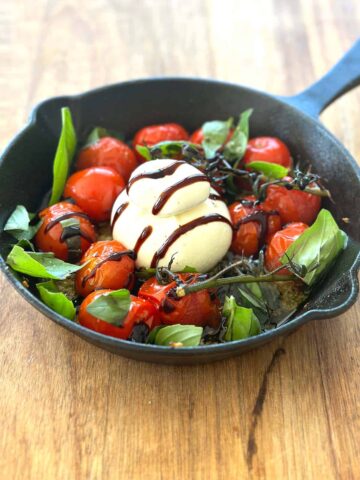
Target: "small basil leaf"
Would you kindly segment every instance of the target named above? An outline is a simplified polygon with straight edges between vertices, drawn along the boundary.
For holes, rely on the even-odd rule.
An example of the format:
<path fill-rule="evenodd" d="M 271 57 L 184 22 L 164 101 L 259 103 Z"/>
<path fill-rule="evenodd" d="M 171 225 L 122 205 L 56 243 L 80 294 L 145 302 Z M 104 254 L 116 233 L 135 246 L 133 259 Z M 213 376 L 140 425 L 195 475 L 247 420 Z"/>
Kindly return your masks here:
<path fill-rule="evenodd" d="M 82 255 L 81 246 L 81 233 L 80 222 L 78 218 L 74 217 L 60 221 L 60 223 L 63 229 L 60 237 L 62 241 L 65 241 L 68 249 L 68 260 L 73 263 L 75 263 L 79 261 Z"/>
<path fill-rule="evenodd" d="M 25 250 L 19 246 L 14 246 L 8 256 L 6 262 L 13 270 L 33 277 L 55 279 L 61 280 L 66 278 L 71 274 L 82 268 L 85 265 L 75 265 L 67 263 L 57 258 L 51 253 L 25 252 Z"/>
<path fill-rule="evenodd" d="M 227 320 L 226 325 L 227 329 L 224 337 L 225 341 L 231 341 L 243 339 L 257 335 L 261 332 L 261 327 L 259 321 L 251 308 L 247 308 L 240 306 L 236 303 L 235 299 L 232 295 L 231 297 L 226 297 L 223 308 L 223 314 Z"/>
<path fill-rule="evenodd" d="M 93 300 L 86 308 L 87 312 L 95 317 L 117 326 L 121 326 L 123 321 L 126 317 L 130 307 L 131 302 L 130 293 L 127 289 L 121 289 L 102 294 Z"/>
<path fill-rule="evenodd" d="M 22 205 L 17 205 L 17 206 L 10 216 L 4 227 L 4 231 L 6 231 L 18 240 L 31 240 L 34 236 L 42 223 L 40 222 L 33 226 L 30 225 L 30 221 L 34 218 L 35 215 L 28 212 L 26 208 Z"/>
<path fill-rule="evenodd" d="M 247 168 L 254 170 L 263 174 L 267 177 L 273 179 L 281 179 L 285 177 L 288 173 L 289 169 L 281 165 L 273 163 L 260 161 L 255 161 L 247 164 L 246 167 Z"/>
<path fill-rule="evenodd" d="M 136 145 L 136 147 L 135 147 L 138 153 L 147 160 L 151 160 L 151 157 L 150 150 L 148 147 L 141 145 Z"/>
<path fill-rule="evenodd" d="M 29 250 L 35 252 L 35 248 L 33 244 L 28 240 L 24 239 L 20 239 L 15 245 L 21 247 L 25 250 Z"/>
<path fill-rule="evenodd" d="M 76 310 L 72 301 L 66 297 L 64 293 L 59 292 L 56 284 L 52 281 L 45 282 L 36 284 L 41 300 L 49 307 L 53 310 L 66 318 L 70 320 L 74 320 L 76 314 Z"/>
<path fill-rule="evenodd" d="M 222 147 L 226 140 L 230 129 L 233 123 L 233 119 L 230 118 L 226 121 L 219 121 L 217 120 L 204 123 L 202 127 L 202 130 L 204 137 L 202 144 L 206 158 L 209 159 L 213 158 L 220 147 Z"/>
<path fill-rule="evenodd" d="M 339 254 L 347 246 L 347 235 L 338 226 L 331 213 L 327 209 L 322 209 L 313 225 L 303 232 L 290 246 L 280 260 L 282 264 L 288 264 L 289 260 L 299 266 L 306 271 L 303 281 L 310 286 L 317 282 L 326 272 Z"/>
<path fill-rule="evenodd" d="M 51 198 L 48 205 L 52 205 L 57 202 L 61 198 L 67 178 L 69 170 L 75 151 L 77 143 L 77 139 L 70 110 L 68 107 L 63 107 L 61 111 L 62 127 L 60 136 L 55 155 L 53 166 L 53 181 Z"/>
<path fill-rule="evenodd" d="M 236 162 L 237 165 L 242 158 L 246 150 L 247 145 L 249 137 L 249 120 L 252 113 L 254 109 L 248 109 L 241 114 L 237 125 L 230 140 L 226 144 L 224 150 L 224 155 L 227 160 L 231 162 Z"/>
<path fill-rule="evenodd" d="M 150 148 L 150 155 L 152 159 L 159 158 L 170 158 L 177 155 L 181 154 L 184 147 L 191 147 L 197 151 L 198 145 L 187 141 L 165 141 L 157 143 Z"/>
<path fill-rule="evenodd" d="M 95 127 L 90 133 L 87 138 L 83 147 L 81 148 L 86 148 L 97 143 L 101 138 L 108 137 L 114 138 L 118 140 L 123 141 L 125 137 L 121 134 L 112 130 L 107 129 L 103 127 Z"/>
<path fill-rule="evenodd" d="M 175 324 L 177 325 L 172 325 L 161 327 L 155 332 L 151 336 L 151 343 L 155 343 L 156 345 L 169 346 L 179 346 L 183 347 L 198 346 L 202 337 L 203 329 L 204 328 L 192 325 L 185 325 Z M 148 338 L 148 342 L 150 343 L 150 338 Z"/>

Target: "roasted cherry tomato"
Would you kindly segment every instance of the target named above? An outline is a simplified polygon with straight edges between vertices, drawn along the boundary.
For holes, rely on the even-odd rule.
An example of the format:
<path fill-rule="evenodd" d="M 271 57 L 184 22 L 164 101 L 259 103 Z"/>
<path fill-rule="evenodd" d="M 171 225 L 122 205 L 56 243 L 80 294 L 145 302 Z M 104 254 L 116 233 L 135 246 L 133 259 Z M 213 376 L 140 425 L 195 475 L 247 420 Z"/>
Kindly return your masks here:
<path fill-rule="evenodd" d="M 203 128 L 200 128 L 195 131 L 194 131 L 190 137 L 189 141 L 192 143 L 199 144 L 200 146 L 204 139 L 204 135 L 202 129 Z M 232 137 L 233 133 L 233 129 L 232 128 L 229 132 L 225 142 L 226 144 Z"/>
<path fill-rule="evenodd" d="M 214 291 L 203 290 L 189 294 L 180 299 L 176 298 L 172 294 L 177 285 L 175 281 L 165 285 L 159 284 L 156 278 L 152 277 L 143 284 L 138 293 L 139 297 L 144 298 L 152 302 L 159 308 L 160 314 L 160 322 L 163 324 L 191 324 L 200 326 L 204 326 L 208 325 L 214 328 L 218 327 L 221 318 L 220 309 L 220 301 Z M 191 284 L 197 281 L 199 274 L 179 274 L 178 277 L 181 281 Z"/>
<path fill-rule="evenodd" d="M 265 255 L 265 265 L 268 271 L 272 271 L 281 266 L 280 258 L 281 258 L 289 247 L 309 226 L 304 223 L 299 222 L 295 223 L 290 223 L 282 230 L 277 231 L 273 236 L 266 250 Z M 289 274 L 290 272 L 285 268 L 277 272 L 280 274 Z"/>
<path fill-rule="evenodd" d="M 229 206 L 229 210 L 234 228 L 234 234 L 231 248 L 236 254 L 247 256 L 256 255 L 265 242 L 268 242 L 272 235 L 281 228 L 281 220 L 279 214 L 275 211 L 272 213 L 264 211 L 261 204 L 255 204 L 255 196 L 250 196 L 239 202 L 236 202 Z"/>
<path fill-rule="evenodd" d="M 259 161 L 279 164 L 287 168 L 292 168 L 292 161 L 290 152 L 287 146 L 279 139 L 275 137 L 257 137 L 249 140 L 243 160 L 244 165 L 252 162 Z"/>
<path fill-rule="evenodd" d="M 133 140 L 133 144 L 134 148 L 138 145 L 144 145 L 150 147 L 160 142 L 165 141 L 169 141 L 188 140 L 189 136 L 188 132 L 180 125 L 175 123 L 166 123 L 168 124 L 154 125 L 148 126 L 141 129 L 136 133 Z M 136 152 L 137 157 L 140 161 L 144 160 L 143 156 Z"/>
<path fill-rule="evenodd" d="M 77 206 L 69 202 L 64 201 L 53 205 L 41 211 L 39 215 L 42 223 L 34 239 L 36 245 L 39 250 L 46 252 L 53 252 L 56 257 L 65 261 L 78 261 L 80 256 L 88 249 L 92 242 L 96 241 L 96 236 L 94 228 L 90 221 L 89 217 Z M 79 221 L 79 228 L 72 227 L 67 230 L 61 222 L 69 219 L 73 218 Z"/>
<path fill-rule="evenodd" d="M 113 290 L 106 289 L 94 291 L 84 299 L 80 307 L 78 316 L 78 320 L 80 324 L 90 329 L 105 335 L 123 339 L 129 339 L 135 325 L 140 324 L 145 324 L 148 328 L 150 330 L 159 325 L 159 314 L 157 308 L 149 301 L 131 295 L 131 302 L 129 310 L 123 321 L 122 326 L 116 326 L 98 318 L 88 313 L 86 309 L 89 304 L 99 296 L 103 294 L 109 293 Z"/>
<path fill-rule="evenodd" d="M 280 215 L 283 225 L 292 222 L 302 222 L 310 225 L 316 218 L 321 206 L 321 197 L 298 190 L 289 190 L 283 186 L 271 185 L 267 188 L 266 198 L 263 204 L 266 211 L 274 210 L 278 211 Z M 291 181 L 291 177 L 285 177 L 285 180 Z M 314 189 L 317 185 L 309 185 Z"/>
<path fill-rule="evenodd" d="M 117 139 L 110 137 L 103 137 L 93 144 L 81 150 L 78 156 L 75 169 L 80 170 L 92 167 L 111 167 L 121 175 L 126 182 L 128 181 L 131 174 L 138 165 L 135 154 L 132 149 L 123 142 Z"/>
<path fill-rule="evenodd" d="M 76 273 L 75 282 L 77 292 L 84 297 L 95 290 L 104 289 L 110 289 L 115 290 L 123 288 L 132 289 L 134 282 L 134 271 L 135 267 L 134 256 L 134 252 L 125 248 L 120 242 L 113 240 L 111 241 L 100 241 L 95 243 L 89 248 L 81 259 L 81 264 L 88 262 L 84 267 Z"/>
<path fill-rule="evenodd" d="M 114 202 L 125 186 L 125 182 L 122 176 L 110 167 L 92 167 L 77 172 L 70 176 L 66 184 L 64 192 L 64 197 L 71 198 L 75 201 L 78 206 L 94 220 L 98 222 L 105 221 L 110 219 L 111 211 Z"/>

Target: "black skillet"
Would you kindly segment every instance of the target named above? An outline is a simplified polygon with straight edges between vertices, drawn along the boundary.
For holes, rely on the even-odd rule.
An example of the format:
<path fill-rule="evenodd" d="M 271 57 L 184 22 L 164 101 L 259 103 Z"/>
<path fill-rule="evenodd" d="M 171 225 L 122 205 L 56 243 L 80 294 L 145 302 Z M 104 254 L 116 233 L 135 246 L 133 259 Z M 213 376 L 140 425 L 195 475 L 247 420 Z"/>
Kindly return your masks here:
<path fill-rule="evenodd" d="M 104 336 L 89 330 L 60 316 L 48 308 L 24 287 L 4 262 L 8 249 L 4 238 L 0 246 L 0 266 L 12 284 L 31 304 L 54 321 L 92 343 L 109 351 L 143 361 L 184 364 L 206 362 L 228 358 L 264 344 L 277 336 L 286 334 L 308 321 L 333 317 L 342 313 L 355 302 L 358 291 L 357 271 L 359 266 L 360 221 L 359 216 L 360 181 L 359 168 L 347 150 L 324 127 L 317 119 L 323 109 L 341 95 L 360 83 L 360 40 L 353 47 L 329 73 L 305 91 L 293 97 L 277 97 L 237 85 L 211 80 L 184 78 L 158 78 L 126 82 L 94 90 L 78 96 L 52 98 L 41 103 L 32 113 L 29 124 L 18 134 L 2 154 L 0 161 L 0 231 L 11 212 L 17 204 L 25 204 L 30 211 L 36 209 L 51 185 L 52 163 L 60 129 L 60 107 L 68 105 L 71 109 L 80 139 L 91 127 L 99 125 L 122 132 L 129 138 L 143 125 L 172 121 L 180 123 L 192 131 L 205 121 L 233 116 L 250 107 L 254 108 L 251 124 L 251 135 L 269 135 L 278 136 L 287 143 L 296 159 L 306 164 L 310 162 L 332 192 L 334 204 L 328 205 L 339 224 L 350 236 L 349 246 L 340 256 L 326 279 L 313 293 L 307 304 L 287 324 L 266 333 L 245 340 L 209 346 L 177 349 L 133 343 Z M 350 218 L 350 224 L 343 221 L 344 217 Z"/>

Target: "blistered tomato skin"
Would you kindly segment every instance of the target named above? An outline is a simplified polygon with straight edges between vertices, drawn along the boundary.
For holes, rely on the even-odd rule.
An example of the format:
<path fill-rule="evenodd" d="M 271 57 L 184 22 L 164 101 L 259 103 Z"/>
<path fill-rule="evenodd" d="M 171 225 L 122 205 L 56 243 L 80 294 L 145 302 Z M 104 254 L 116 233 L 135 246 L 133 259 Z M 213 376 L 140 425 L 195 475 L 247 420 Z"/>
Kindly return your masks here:
<path fill-rule="evenodd" d="M 281 266 L 280 258 L 281 258 L 289 247 L 308 227 L 305 223 L 297 222 L 288 224 L 284 229 L 280 230 L 274 234 L 266 250 L 265 255 L 265 265 L 268 271 L 272 271 Z M 280 274 L 290 274 L 290 272 L 285 268 L 277 272 Z"/>
<path fill-rule="evenodd" d="M 188 140 L 189 136 L 188 132 L 180 125 L 175 123 L 166 123 L 168 124 L 153 125 L 145 127 L 139 130 L 135 135 L 133 141 L 133 145 L 135 150 L 136 145 L 144 145 L 150 147 L 160 142 L 165 141 L 175 141 Z M 139 161 L 144 162 L 144 157 L 137 152 L 136 153 L 137 157 Z"/>
<path fill-rule="evenodd" d="M 108 289 L 115 290 L 123 288 L 132 289 L 134 284 L 135 277 L 134 276 L 135 264 L 133 252 L 129 251 L 119 242 L 114 240 L 110 241 L 100 241 L 93 244 L 86 252 L 83 256 L 80 263 L 87 263 L 84 267 L 76 273 L 75 280 L 76 291 L 82 296 L 85 297 L 95 290 L 104 289 Z"/>
<path fill-rule="evenodd" d="M 250 205 L 245 202 L 254 202 L 256 199 L 252 196 L 247 196 L 244 203 L 240 202 L 236 202 L 229 206 L 229 210 L 234 228 L 234 234 L 231 249 L 234 253 L 248 257 L 258 253 L 264 242 L 268 242 L 272 235 L 281 228 L 281 222 L 280 217 L 277 213 L 271 214 L 266 214 L 263 210 L 262 205 Z M 250 220 L 252 217 L 254 220 L 244 222 L 245 219 Z"/>
<path fill-rule="evenodd" d="M 279 212 L 283 225 L 292 222 L 302 222 L 309 225 L 313 223 L 319 213 L 321 206 L 321 197 L 298 190 L 289 190 L 282 186 L 274 185 L 270 185 L 267 189 L 266 198 L 263 205 L 265 210 L 276 210 Z M 285 177 L 285 180 L 290 181 L 291 177 Z M 314 189 L 315 185 L 309 185 Z"/>
<path fill-rule="evenodd" d="M 243 160 L 245 166 L 249 163 L 259 161 L 273 163 L 281 165 L 287 168 L 292 168 L 292 161 L 290 152 L 287 146 L 279 139 L 275 137 L 256 137 L 249 140 Z"/>
<path fill-rule="evenodd" d="M 159 313 L 155 306 L 152 303 L 138 297 L 131 295 L 131 302 L 129 310 L 123 322 L 122 326 L 113 325 L 90 314 L 86 309 L 91 302 L 104 293 L 109 293 L 113 290 L 106 289 L 98 290 L 88 295 L 82 303 L 79 310 L 78 319 L 79 323 L 85 327 L 92 330 L 105 335 L 122 339 L 129 339 L 135 325 L 143 323 L 148 326 L 149 330 L 150 330 L 159 325 Z"/>
<path fill-rule="evenodd" d="M 91 167 L 77 172 L 70 176 L 65 186 L 64 195 L 65 198 L 72 198 L 75 202 L 84 212 L 88 214 L 91 219 L 97 222 L 106 221 L 110 220 L 111 210 L 114 202 L 125 186 L 125 182 L 122 176 L 113 169 L 108 167 Z"/>
<path fill-rule="evenodd" d="M 160 316 L 160 323 L 169 325 L 176 324 L 188 324 L 200 326 L 210 326 L 214 328 L 218 327 L 221 319 L 220 308 L 220 302 L 215 292 L 207 290 L 203 290 L 189 294 L 179 299 L 175 297 L 171 294 L 177 285 L 175 281 L 165 285 L 160 285 L 154 276 L 143 284 L 138 293 L 139 297 L 149 300 L 156 305 L 159 310 Z M 178 274 L 181 281 L 191 284 L 197 281 L 199 274 Z"/>
<path fill-rule="evenodd" d="M 126 183 L 127 182 L 131 174 L 138 164 L 134 151 L 122 141 L 111 137 L 103 137 L 93 144 L 82 149 L 79 153 L 76 163 L 76 169 L 81 170 L 92 167 L 111 167 L 121 175 Z"/>
<path fill-rule="evenodd" d="M 39 215 L 42 223 L 34 239 L 35 244 L 38 249 L 44 252 L 53 252 L 56 257 L 64 261 L 69 261 L 69 251 L 67 242 L 63 237 L 63 227 L 59 220 L 65 220 L 71 218 L 77 219 L 79 222 L 80 230 L 79 234 L 80 238 L 80 247 L 82 255 L 96 239 L 96 234 L 93 226 L 86 214 L 77 206 L 69 202 L 64 201 L 55 204 L 41 211 Z"/>

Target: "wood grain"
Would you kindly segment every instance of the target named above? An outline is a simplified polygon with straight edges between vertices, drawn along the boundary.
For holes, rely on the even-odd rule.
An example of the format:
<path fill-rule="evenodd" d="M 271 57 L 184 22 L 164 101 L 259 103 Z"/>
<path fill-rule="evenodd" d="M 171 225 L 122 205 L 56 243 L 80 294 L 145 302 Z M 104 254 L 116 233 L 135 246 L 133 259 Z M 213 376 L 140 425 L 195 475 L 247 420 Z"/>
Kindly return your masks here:
<path fill-rule="evenodd" d="M 359 349 L 360 339 L 359 304 L 336 319 L 310 323 L 290 336 L 239 358 L 217 364 L 193 367 L 172 367 L 138 363 L 109 354 L 90 345 L 57 326 L 30 307 L 1 276 L 1 316 L 0 477 L 6 479 L 247 479 L 360 479 Z M 355 0 L 260 0 L 253 2 L 234 0 L 153 1 L 109 0 L 39 0 L 35 2 L 3 0 L 0 4 L 0 140 L 2 148 L 25 120 L 32 105 L 49 96 L 74 93 L 107 83 L 148 75 L 192 75 L 209 76 L 246 84 L 275 93 L 291 94 L 301 90 L 326 71 L 355 40 L 360 29 L 360 3 Z M 323 114 L 323 121 L 345 144 L 355 157 L 360 156 L 359 115 L 360 91 L 353 91 L 338 101 Z"/>

